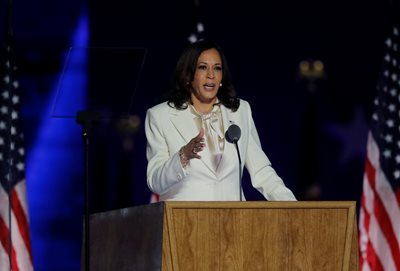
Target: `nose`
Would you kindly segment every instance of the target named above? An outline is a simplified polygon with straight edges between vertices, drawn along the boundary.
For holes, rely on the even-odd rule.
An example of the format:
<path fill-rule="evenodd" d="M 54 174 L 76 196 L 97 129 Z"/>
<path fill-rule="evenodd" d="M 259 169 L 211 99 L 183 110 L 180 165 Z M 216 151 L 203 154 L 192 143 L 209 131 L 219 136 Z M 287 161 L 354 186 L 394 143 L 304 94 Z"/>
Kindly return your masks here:
<path fill-rule="evenodd" d="M 213 77 L 214 79 L 215 75 L 213 69 L 208 69 L 207 73 L 207 77 L 212 79 Z"/>

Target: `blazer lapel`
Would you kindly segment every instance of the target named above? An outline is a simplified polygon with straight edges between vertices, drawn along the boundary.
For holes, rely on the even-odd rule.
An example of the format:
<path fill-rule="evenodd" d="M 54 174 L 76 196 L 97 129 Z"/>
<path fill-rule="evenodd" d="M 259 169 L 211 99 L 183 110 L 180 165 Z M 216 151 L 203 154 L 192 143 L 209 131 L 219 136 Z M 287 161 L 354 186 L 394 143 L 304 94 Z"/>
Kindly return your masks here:
<path fill-rule="evenodd" d="M 237 163 L 237 157 L 236 148 L 234 144 L 230 143 L 224 138 L 225 142 L 224 152 L 220 163 L 219 174 L 223 175 L 225 170 L 230 170 L 231 166 Z M 236 120 L 235 116 L 229 108 L 228 110 L 225 106 L 221 106 L 222 117 L 223 117 L 224 136 L 230 125 L 235 124 L 236 124 Z"/>
<path fill-rule="evenodd" d="M 196 127 L 189 109 L 182 110 L 178 110 L 172 109 L 170 111 L 171 116 L 170 119 L 173 124 L 177 130 L 181 135 L 187 144 L 196 134 L 195 130 L 196 132 L 197 128 Z"/>
<path fill-rule="evenodd" d="M 224 133 L 227 131 L 230 125 L 235 123 L 235 122 L 232 117 L 232 115 L 230 109 L 227 109 L 225 106 L 221 105 L 221 110 L 223 119 Z M 224 135 L 225 137 L 225 134 Z"/>

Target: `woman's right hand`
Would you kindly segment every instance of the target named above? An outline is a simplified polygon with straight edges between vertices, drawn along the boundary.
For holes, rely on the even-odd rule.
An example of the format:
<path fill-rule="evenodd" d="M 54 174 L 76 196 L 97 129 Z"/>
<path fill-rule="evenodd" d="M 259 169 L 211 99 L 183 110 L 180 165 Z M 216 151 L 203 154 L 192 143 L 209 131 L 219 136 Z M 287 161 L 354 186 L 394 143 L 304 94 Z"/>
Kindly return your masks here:
<path fill-rule="evenodd" d="M 203 150 L 205 146 L 204 141 L 204 130 L 205 129 L 201 128 L 198 135 L 190 140 L 189 143 L 182 147 L 180 151 L 180 157 L 183 167 L 185 167 L 191 159 L 196 158 L 200 160 L 201 156 L 197 154 Z"/>

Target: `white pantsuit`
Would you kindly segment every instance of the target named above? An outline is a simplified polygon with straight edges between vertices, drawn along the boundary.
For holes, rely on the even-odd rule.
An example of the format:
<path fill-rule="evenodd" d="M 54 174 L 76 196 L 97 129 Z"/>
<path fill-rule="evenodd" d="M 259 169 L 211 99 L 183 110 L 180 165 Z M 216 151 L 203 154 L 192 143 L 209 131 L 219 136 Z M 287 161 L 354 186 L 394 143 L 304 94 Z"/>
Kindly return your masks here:
<path fill-rule="evenodd" d="M 147 157 L 148 161 L 147 174 L 147 180 L 149 188 L 160 196 L 160 200 L 195 201 L 236 201 L 240 199 L 239 182 L 239 164 L 235 145 L 227 142 L 225 144 L 222 159 L 216 171 L 211 163 L 210 154 L 206 147 L 200 153 L 201 159 L 191 159 L 187 168 L 183 169 L 180 162 L 179 150 L 198 134 L 199 130 L 196 126 L 189 108 L 182 110 L 176 110 L 165 102 L 150 108 L 147 112 L 145 127 L 147 142 Z M 245 100 L 240 100 L 240 105 L 236 113 L 221 104 L 224 132 L 232 124 L 238 125 L 241 129 L 241 137 L 238 142 L 242 163 L 247 169 L 250 175 L 253 186 L 258 190 L 269 200 L 296 200 L 292 192 L 288 189 L 272 167 L 270 162 L 261 147 L 257 131 L 252 117 L 250 105 Z"/>

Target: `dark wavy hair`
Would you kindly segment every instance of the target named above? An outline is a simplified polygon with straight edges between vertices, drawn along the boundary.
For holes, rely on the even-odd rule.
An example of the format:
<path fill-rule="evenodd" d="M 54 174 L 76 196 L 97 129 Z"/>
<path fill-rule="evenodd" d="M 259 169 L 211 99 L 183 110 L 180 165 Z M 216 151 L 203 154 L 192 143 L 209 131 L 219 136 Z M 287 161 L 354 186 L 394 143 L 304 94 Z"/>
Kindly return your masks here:
<path fill-rule="evenodd" d="M 198 59 L 202 52 L 214 48 L 219 52 L 222 63 L 222 85 L 218 91 L 217 97 L 220 103 L 233 111 L 237 110 L 240 104 L 240 102 L 233 85 L 226 59 L 221 48 L 216 43 L 208 41 L 201 40 L 186 47 L 183 52 L 178 61 L 172 78 L 170 90 L 166 93 L 165 97 L 168 103 L 168 105 L 179 110 L 187 109 L 187 102 L 191 103 L 191 98 L 192 88 L 190 83 L 187 83 L 193 81 Z"/>

